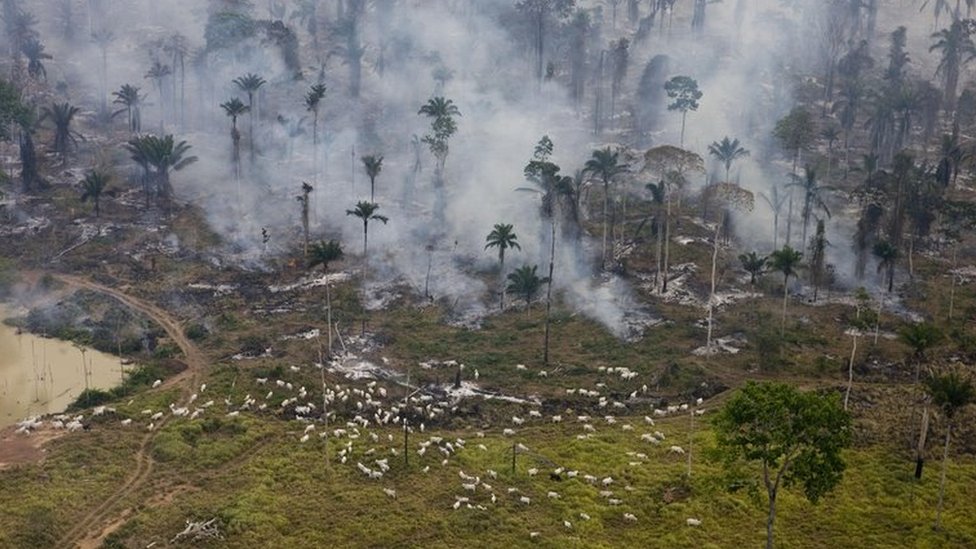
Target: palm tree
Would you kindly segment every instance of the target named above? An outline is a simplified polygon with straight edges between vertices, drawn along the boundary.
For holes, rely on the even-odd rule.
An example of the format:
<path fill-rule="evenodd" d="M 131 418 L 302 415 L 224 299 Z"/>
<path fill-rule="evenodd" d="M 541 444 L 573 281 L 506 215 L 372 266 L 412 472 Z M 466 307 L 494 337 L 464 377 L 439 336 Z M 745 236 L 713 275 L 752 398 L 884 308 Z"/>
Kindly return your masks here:
<path fill-rule="evenodd" d="M 884 270 L 887 281 L 887 292 L 891 293 L 893 289 L 893 281 L 895 268 L 899 253 L 898 249 L 889 241 L 878 241 L 873 248 L 873 254 L 879 259 L 879 264 L 877 269 L 879 273 Z"/>
<path fill-rule="evenodd" d="M 655 183 L 646 183 L 645 188 L 651 192 L 650 202 L 653 206 L 654 216 L 655 220 L 654 229 L 656 240 L 656 248 L 655 252 L 656 264 L 654 287 L 658 288 L 662 271 L 664 250 L 663 242 L 665 229 L 665 208 L 667 196 L 667 190 L 665 180 Z"/>
<path fill-rule="evenodd" d="M 54 149 L 61 157 L 62 163 L 66 162 L 66 158 L 71 144 L 77 144 L 77 138 L 82 136 L 71 129 L 71 123 L 76 115 L 80 112 L 80 109 L 66 102 L 64 103 L 53 103 L 51 107 L 44 107 L 38 122 L 42 122 L 49 119 L 54 126 Z"/>
<path fill-rule="evenodd" d="M 785 245 L 782 249 L 773 251 L 769 257 L 769 262 L 771 270 L 778 271 L 784 275 L 784 291 L 782 325 L 781 330 L 785 335 L 786 316 L 789 291 L 789 278 L 797 274 L 797 270 L 800 264 L 802 253 L 796 250 L 792 249 L 789 245 Z"/>
<path fill-rule="evenodd" d="M 323 99 L 327 89 L 324 84 L 316 84 L 311 86 L 304 99 L 307 112 L 313 112 L 313 169 L 317 178 L 318 154 L 318 125 L 319 109 L 322 98 Z"/>
<path fill-rule="evenodd" d="M 238 117 L 250 111 L 250 107 L 242 103 L 239 98 L 236 97 L 219 105 L 232 120 L 232 127 L 231 134 L 233 145 L 233 160 L 235 168 L 235 178 L 239 184 L 240 174 L 240 159 L 239 142 L 241 137 L 236 125 Z"/>
<path fill-rule="evenodd" d="M 113 104 L 122 105 L 123 108 L 112 114 L 113 118 L 124 112 L 127 114 L 128 121 L 128 125 L 130 132 L 137 133 L 141 131 L 141 118 L 140 107 L 145 96 L 141 95 L 139 87 L 127 84 L 123 84 L 118 91 L 113 92 L 114 99 Z"/>
<path fill-rule="evenodd" d="M 971 379 L 962 376 L 956 370 L 944 375 L 936 375 L 927 380 L 927 388 L 934 404 L 942 410 L 946 419 L 946 431 L 938 501 L 935 528 L 941 528 L 941 516 L 943 507 L 945 482 L 951 433 L 954 418 L 961 409 L 973 403 L 976 398 L 976 392 Z"/>
<path fill-rule="evenodd" d="M 111 194 L 107 187 L 112 177 L 104 173 L 96 170 L 87 174 L 81 182 L 83 193 L 80 201 L 85 202 L 90 198 L 94 205 L 94 210 L 96 219 L 100 216 L 100 199 L 103 194 Z"/>
<path fill-rule="evenodd" d="M 731 167 L 736 160 L 749 155 L 749 151 L 740 146 L 739 138 L 731 139 L 727 136 L 719 142 L 714 142 L 708 146 L 708 152 L 724 165 L 725 169 L 725 181 L 729 183 L 729 175 Z"/>
<path fill-rule="evenodd" d="M 327 275 L 330 263 L 340 260 L 343 256 L 343 251 L 340 243 L 334 239 L 327 242 L 321 241 L 313 244 L 308 253 L 308 268 L 311 269 L 317 266 L 321 266 L 323 273 Z M 332 347 L 332 340 L 331 323 L 332 317 L 330 284 L 327 277 L 325 283 L 326 288 L 327 306 L 328 346 L 328 356 L 331 357 Z"/>
<path fill-rule="evenodd" d="M 976 57 L 976 47 L 964 22 L 956 18 L 949 27 L 931 35 L 937 41 L 929 48 L 929 52 L 939 50 L 941 57 L 940 61 L 935 74 L 943 76 L 945 113 L 950 114 L 954 112 L 956 101 L 956 91 L 961 70 L 968 63 Z"/>
<path fill-rule="evenodd" d="M 443 170 L 449 150 L 449 139 L 457 130 L 457 124 L 453 117 L 462 115 L 452 100 L 438 96 L 430 99 L 418 110 L 418 115 L 423 115 L 432 120 L 431 125 L 432 133 L 423 136 L 422 141 L 428 145 L 430 151 L 437 161 L 437 166 L 435 172 L 435 181 L 438 185 L 442 184 Z"/>
<path fill-rule="evenodd" d="M 249 136 L 250 158 L 253 163 L 254 157 L 254 116 L 256 110 L 254 104 L 254 96 L 266 82 L 262 77 L 252 73 L 248 73 L 233 80 L 233 83 L 237 85 L 239 89 L 247 93 L 248 99 L 248 112 L 250 113 L 249 128 Z"/>
<path fill-rule="evenodd" d="M 525 300 L 526 306 L 526 314 L 528 315 L 530 304 L 542 286 L 548 282 L 548 278 L 540 278 L 537 273 L 537 265 L 530 266 L 525 265 L 512 272 L 507 275 L 508 285 L 507 290 L 520 295 Z"/>
<path fill-rule="evenodd" d="M 164 199 L 168 198 L 171 194 L 170 171 L 179 171 L 199 160 L 196 156 L 186 156 L 191 146 L 185 141 L 175 141 L 173 135 L 169 134 L 163 137 L 152 135 L 139 136 L 130 140 L 122 146 L 131 154 L 131 159 L 143 168 L 147 195 L 147 208 L 149 201 L 149 184 L 155 182 L 157 195 Z"/>
<path fill-rule="evenodd" d="M 927 322 L 920 322 L 908 325 L 899 330 L 898 337 L 899 341 L 908 346 L 912 349 L 911 357 L 916 366 L 915 371 L 915 383 L 918 383 L 920 375 L 920 366 L 925 360 L 925 355 L 926 351 L 938 344 L 944 337 L 942 331 L 934 324 Z"/>
<path fill-rule="evenodd" d="M 829 182 L 831 178 L 831 170 L 833 162 L 833 151 L 835 142 L 841 137 L 841 131 L 835 126 L 829 126 L 823 130 L 820 135 L 827 142 L 826 173 L 826 181 Z"/>
<path fill-rule="evenodd" d="M 803 193 L 803 205 L 801 214 L 803 223 L 801 243 L 806 243 L 807 232 L 810 218 L 813 213 L 815 208 L 823 210 L 828 219 L 831 216 L 830 212 L 821 193 L 834 189 L 828 186 L 819 185 L 817 181 L 815 169 L 807 165 L 804 169 L 804 178 L 800 179 L 789 185 L 791 187 L 798 187 Z"/>
<path fill-rule="evenodd" d="M 769 196 L 763 193 L 758 194 L 766 203 L 770 208 L 773 214 L 773 248 L 778 250 L 778 227 L 779 217 L 783 207 L 789 195 L 780 193 L 780 187 L 775 183 L 773 183 Z"/>
<path fill-rule="evenodd" d="M 375 201 L 375 179 L 380 173 L 382 169 L 383 156 L 368 155 L 361 158 L 365 171 L 370 180 L 370 189 L 371 193 L 370 197 L 371 201 Z"/>
<path fill-rule="evenodd" d="M 601 264 L 604 268 L 606 264 L 607 248 L 608 222 L 609 190 L 612 180 L 629 169 L 627 164 L 619 162 L 619 151 L 612 151 L 610 147 L 593 151 L 591 159 L 587 160 L 583 172 L 600 180 L 603 184 L 603 232 L 602 245 Z"/>
<path fill-rule="evenodd" d="M 388 223 L 388 218 L 382 215 L 376 213 L 380 207 L 377 203 L 363 201 L 359 201 L 353 210 L 346 210 L 346 214 L 361 218 L 364 228 L 364 240 L 363 251 L 364 263 L 367 256 L 368 230 L 369 221 L 374 220 L 380 221 L 384 224 Z"/>
<path fill-rule="evenodd" d="M 754 251 L 747 254 L 741 254 L 738 258 L 744 270 L 750 274 L 750 284 L 755 285 L 757 277 L 763 273 L 767 262 L 767 257 L 760 256 Z"/>
<path fill-rule="evenodd" d="M 163 80 L 172 74 L 171 68 L 167 65 L 163 64 L 157 59 L 144 77 L 153 81 L 159 94 L 160 114 L 160 126 L 161 132 L 163 131 L 164 117 Z"/>
<path fill-rule="evenodd" d="M 46 69 L 43 64 L 43 60 L 53 59 L 51 55 L 46 53 L 44 45 L 34 36 L 25 42 L 21 47 L 21 51 L 28 60 L 28 73 L 30 77 L 37 79 L 42 78 L 45 82 L 47 78 Z"/>
<path fill-rule="evenodd" d="M 517 236 L 514 231 L 512 224 L 495 224 L 492 230 L 486 238 L 485 250 L 497 246 L 500 266 L 500 273 L 501 277 L 505 276 L 504 269 L 505 251 L 510 248 L 521 250 L 520 244 L 517 241 Z M 502 288 L 500 306 L 504 310 L 505 286 L 503 283 Z"/>

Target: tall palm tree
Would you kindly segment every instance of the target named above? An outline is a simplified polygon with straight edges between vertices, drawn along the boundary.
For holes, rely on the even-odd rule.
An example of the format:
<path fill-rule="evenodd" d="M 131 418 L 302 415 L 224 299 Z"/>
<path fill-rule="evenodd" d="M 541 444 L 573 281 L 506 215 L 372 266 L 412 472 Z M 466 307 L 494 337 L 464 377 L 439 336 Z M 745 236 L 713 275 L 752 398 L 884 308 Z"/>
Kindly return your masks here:
<path fill-rule="evenodd" d="M 232 119 L 232 127 L 231 134 L 233 146 L 233 161 L 235 169 L 235 178 L 239 183 L 240 175 L 240 155 L 239 144 L 241 137 L 240 133 L 237 128 L 237 118 L 250 111 L 250 107 L 242 103 L 239 98 L 235 97 L 219 106 L 225 111 L 226 115 Z"/>
<path fill-rule="evenodd" d="M 961 71 L 964 66 L 976 57 L 976 48 L 968 29 L 963 21 L 956 19 L 951 24 L 949 28 L 940 30 L 932 35 L 935 42 L 928 51 L 939 51 L 941 58 L 935 74 L 942 76 L 944 85 L 944 105 L 946 114 L 954 113 L 956 102 L 956 92 Z"/>
<path fill-rule="evenodd" d="M 749 151 L 742 147 L 738 138 L 730 139 L 727 135 L 719 142 L 714 142 L 709 145 L 708 152 L 724 165 L 725 169 L 725 181 L 729 182 L 729 176 L 731 167 L 736 160 L 749 155 Z"/>
<path fill-rule="evenodd" d="M 773 251 L 769 257 L 770 269 L 784 274 L 784 296 L 782 310 L 782 323 L 781 332 L 785 334 L 785 330 L 787 306 L 789 294 L 789 278 L 796 275 L 799 267 L 802 256 L 801 252 L 793 249 L 787 244 L 782 249 Z"/>
<path fill-rule="evenodd" d="M 382 169 L 383 156 L 367 155 L 360 158 L 365 170 L 365 171 L 370 180 L 370 200 L 375 202 L 375 179 L 380 173 Z"/>
<path fill-rule="evenodd" d="M 160 116 L 160 130 L 162 133 L 165 118 L 163 86 L 164 79 L 172 74 L 172 70 L 169 65 L 165 65 L 157 59 L 146 74 L 145 78 L 153 81 L 156 87 L 157 93 L 159 94 Z"/>
<path fill-rule="evenodd" d="M 509 283 L 507 287 L 508 291 L 518 294 L 525 300 L 526 306 L 526 314 L 528 314 L 531 302 L 543 285 L 548 282 L 548 278 L 539 277 L 537 273 L 537 265 L 530 266 L 525 265 L 508 274 L 507 279 Z"/>
<path fill-rule="evenodd" d="M 135 133 L 141 132 L 141 115 L 140 108 L 145 97 L 140 94 L 140 88 L 129 84 L 123 84 L 119 90 L 112 93 L 115 98 L 113 104 L 122 105 L 122 108 L 112 114 L 113 118 L 124 112 L 127 114 L 129 131 Z"/>
<path fill-rule="evenodd" d="M 899 256 L 899 251 L 891 242 L 884 240 L 876 243 L 873 248 L 873 254 L 878 258 L 879 262 L 877 269 L 879 273 L 883 271 L 887 280 L 887 292 L 891 293 L 893 289 L 893 282 L 896 263 Z"/>
<path fill-rule="evenodd" d="M 457 130 L 457 123 L 453 118 L 462 114 L 451 99 L 447 99 L 441 96 L 437 96 L 429 99 L 427 103 L 421 106 L 417 114 L 431 118 L 431 133 L 423 136 L 422 141 L 428 145 L 430 151 L 437 161 L 435 173 L 435 181 L 438 185 L 442 184 L 443 170 L 449 150 L 449 139 Z"/>
<path fill-rule="evenodd" d="M 318 124 L 320 104 L 325 95 L 327 89 L 324 84 L 313 84 L 305 95 L 304 99 L 306 110 L 313 114 L 313 168 L 316 179 L 318 175 Z"/>
<path fill-rule="evenodd" d="M 66 162 L 66 158 L 69 151 L 70 146 L 77 143 L 77 138 L 82 136 L 71 129 L 71 124 L 75 117 L 81 110 L 66 102 L 64 103 L 53 103 L 51 107 L 44 107 L 38 120 L 40 122 L 47 120 L 51 121 L 54 127 L 54 150 L 62 158 L 62 163 Z"/>
<path fill-rule="evenodd" d="M 513 224 L 495 224 L 492 231 L 487 235 L 486 240 L 485 250 L 494 247 L 498 249 L 498 254 L 500 266 L 500 277 L 505 278 L 504 268 L 505 252 L 508 249 L 516 249 L 521 250 L 520 244 L 517 241 L 517 236 L 513 229 Z M 502 288 L 500 306 L 503 311 L 504 308 L 505 292 L 506 288 L 503 283 Z"/>
<path fill-rule="evenodd" d="M 100 199 L 103 194 L 111 194 L 108 188 L 111 178 L 108 174 L 96 170 L 89 172 L 81 182 L 83 193 L 80 201 L 85 202 L 90 199 L 93 201 L 95 216 L 97 219 L 100 215 Z"/>
<path fill-rule="evenodd" d="M 955 370 L 947 374 L 934 376 L 927 380 L 927 388 L 934 404 L 940 408 L 946 417 L 946 431 L 938 501 L 935 528 L 941 528 L 941 516 L 943 507 L 945 482 L 951 433 L 955 416 L 960 410 L 976 401 L 976 391 L 970 378 L 964 377 Z"/>
<path fill-rule="evenodd" d="M 35 36 L 25 41 L 21 47 L 21 51 L 27 59 L 28 63 L 27 67 L 29 76 L 33 78 L 47 80 L 46 69 L 42 61 L 52 59 L 51 55 L 46 53 L 44 46 Z"/>
<path fill-rule="evenodd" d="M 334 239 L 327 242 L 321 241 L 313 244 L 308 253 L 308 268 L 311 269 L 321 265 L 323 273 L 327 275 L 329 270 L 330 263 L 340 260 L 343 256 L 343 251 L 340 243 Z M 332 320 L 331 299 L 330 284 L 327 278 L 325 284 L 326 288 L 327 306 L 328 344 L 328 356 L 331 356 L 332 348 L 332 334 L 331 330 Z"/>
<path fill-rule="evenodd" d="M 769 207 L 773 214 L 773 248 L 778 250 L 778 226 L 780 214 L 785 203 L 789 195 L 780 192 L 780 187 L 774 182 L 768 196 L 763 193 L 759 193 L 759 195 Z"/>
<path fill-rule="evenodd" d="M 593 150 L 591 159 L 587 160 L 583 172 L 602 181 L 603 187 L 603 230 L 601 264 L 605 268 L 607 256 L 608 215 L 610 184 L 617 176 L 627 172 L 629 168 L 627 164 L 619 162 L 619 151 L 612 151 L 609 146 L 603 149 Z"/>
<path fill-rule="evenodd" d="M 655 258 L 656 256 L 656 265 L 654 287 L 658 288 L 663 266 L 663 260 L 664 248 L 663 243 L 665 228 L 665 210 L 667 195 L 666 181 L 662 180 L 657 183 L 648 183 L 644 186 L 650 193 L 650 202 L 653 206 L 654 218 L 654 229 L 656 241 Z"/>
<path fill-rule="evenodd" d="M 346 210 L 346 214 L 357 217 L 362 220 L 364 229 L 364 236 L 363 251 L 364 263 L 367 256 L 368 232 L 368 225 L 371 220 L 381 221 L 385 225 L 389 220 L 387 217 L 376 213 L 380 207 L 377 203 L 363 201 L 359 201 L 354 209 L 350 210 Z"/>
<path fill-rule="evenodd" d="M 233 82 L 240 89 L 246 93 L 248 97 L 248 112 L 250 113 L 249 128 L 249 136 L 250 158 L 253 163 L 254 157 L 254 118 L 256 110 L 254 103 L 254 96 L 266 82 L 263 78 L 253 73 L 248 73 L 233 80 Z"/>
<path fill-rule="evenodd" d="M 147 195 L 147 208 L 149 200 L 148 195 L 151 184 L 155 184 L 157 195 L 163 199 L 168 199 L 171 195 L 170 171 L 180 171 L 198 160 L 197 156 L 188 156 L 187 154 L 191 147 L 186 141 L 175 141 L 173 135 L 169 134 L 162 137 L 151 135 L 140 136 L 130 140 L 122 146 L 130 153 L 132 159 L 144 169 Z"/>
<path fill-rule="evenodd" d="M 803 204 L 801 214 L 803 225 L 801 242 L 806 244 L 806 240 L 809 221 L 815 209 L 819 209 L 823 211 L 828 218 L 830 218 L 830 212 L 826 204 L 822 193 L 832 190 L 834 188 L 818 184 L 816 170 L 807 165 L 804 169 L 804 177 L 790 184 L 789 186 L 799 188 L 803 194 Z"/>

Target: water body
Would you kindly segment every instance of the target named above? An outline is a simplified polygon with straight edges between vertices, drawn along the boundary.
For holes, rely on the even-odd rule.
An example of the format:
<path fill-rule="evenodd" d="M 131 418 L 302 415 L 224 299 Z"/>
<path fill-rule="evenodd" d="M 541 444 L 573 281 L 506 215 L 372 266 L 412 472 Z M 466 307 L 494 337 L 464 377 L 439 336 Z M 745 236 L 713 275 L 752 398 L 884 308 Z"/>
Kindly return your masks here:
<path fill-rule="evenodd" d="M 108 389 L 120 383 L 122 366 L 118 357 L 85 348 L 83 353 L 80 348 L 68 342 L 40 337 L 24 332 L 18 334 L 16 329 L 0 322 L 0 429 L 29 416 L 62 412 L 86 387 L 86 376 L 90 388 Z M 12 317 L 11 311 L 0 306 L 0 319 Z"/>

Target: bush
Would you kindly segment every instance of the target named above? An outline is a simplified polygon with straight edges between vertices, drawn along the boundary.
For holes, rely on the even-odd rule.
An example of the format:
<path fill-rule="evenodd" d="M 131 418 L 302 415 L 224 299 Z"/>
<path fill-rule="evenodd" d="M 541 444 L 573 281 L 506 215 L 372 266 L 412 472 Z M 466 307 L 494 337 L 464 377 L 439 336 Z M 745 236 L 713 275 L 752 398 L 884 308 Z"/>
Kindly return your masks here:
<path fill-rule="evenodd" d="M 209 332 L 205 326 L 199 323 L 194 323 L 189 326 L 185 331 L 186 337 L 194 341 L 199 341 L 205 339 L 209 334 Z"/>
<path fill-rule="evenodd" d="M 105 404 L 112 401 L 116 396 L 111 392 L 98 389 L 86 389 L 68 406 L 67 411 L 72 412 L 82 409 Z"/>

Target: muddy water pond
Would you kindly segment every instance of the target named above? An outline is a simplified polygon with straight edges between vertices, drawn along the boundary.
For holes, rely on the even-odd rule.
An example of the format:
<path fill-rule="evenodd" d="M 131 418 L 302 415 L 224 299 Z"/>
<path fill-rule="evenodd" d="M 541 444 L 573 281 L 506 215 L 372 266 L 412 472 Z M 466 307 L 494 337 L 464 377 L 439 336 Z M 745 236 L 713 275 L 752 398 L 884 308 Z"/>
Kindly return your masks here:
<path fill-rule="evenodd" d="M 65 341 L 40 337 L 24 332 L 18 332 L 17 328 L 0 323 L 0 429 L 27 417 L 37 415 L 62 412 L 86 387 L 86 377 L 88 388 L 109 389 L 121 382 L 121 366 L 119 358 L 87 348 L 82 352 L 81 348 Z M 14 316 L 13 312 L 0 306 L 0 320 Z M 124 366 L 127 372 L 131 366 Z"/>

